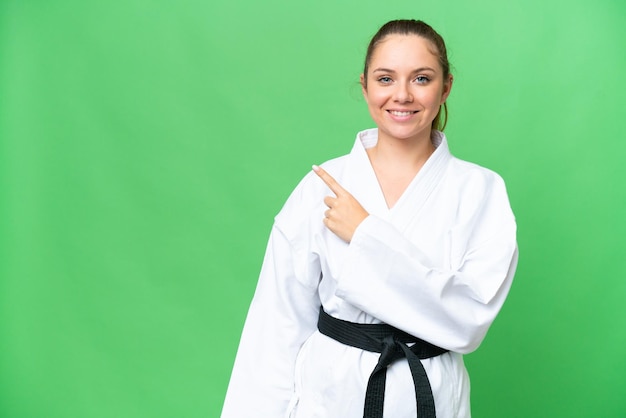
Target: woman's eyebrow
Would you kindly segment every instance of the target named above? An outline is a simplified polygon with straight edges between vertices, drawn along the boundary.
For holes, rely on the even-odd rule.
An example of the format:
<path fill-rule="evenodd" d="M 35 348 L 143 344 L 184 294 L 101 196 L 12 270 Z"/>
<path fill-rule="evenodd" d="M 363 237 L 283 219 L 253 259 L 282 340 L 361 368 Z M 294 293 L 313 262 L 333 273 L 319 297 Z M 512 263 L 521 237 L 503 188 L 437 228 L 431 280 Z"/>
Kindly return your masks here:
<path fill-rule="evenodd" d="M 414 70 L 414 73 L 428 71 L 432 72 L 436 72 L 436 70 L 430 67 L 426 67 L 421 67 Z"/>
<path fill-rule="evenodd" d="M 427 71 L 436 72 L 436 70 L 430 67 L 421 67 L 412 71 L 412 73 L 415 73 Z M 381 67 L 381 68 L 374 69 L 373 72 L 395 73 L 395 71 L 391 69 Z"/>
<path fill-rule="evenodd" d="M 395 71 L 391 69 L 383 68 L 378 68 L 372 71 L 375 72 L 382 72 L 391 73 L 395 73 Z"/>

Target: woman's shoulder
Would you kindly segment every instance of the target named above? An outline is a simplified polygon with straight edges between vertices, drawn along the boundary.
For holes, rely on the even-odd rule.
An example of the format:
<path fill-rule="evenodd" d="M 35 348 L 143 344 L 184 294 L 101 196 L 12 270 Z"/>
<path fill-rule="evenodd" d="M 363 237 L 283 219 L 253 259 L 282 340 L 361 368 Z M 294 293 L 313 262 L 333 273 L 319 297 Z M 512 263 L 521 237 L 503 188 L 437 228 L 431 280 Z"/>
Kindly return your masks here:
<path fill-rule="evenodd" d="M 507 189 L 503 178 L 495 171 L 477 164 L 456 158 L 453 158 L 450 162 L 446 185 L 447 191 L 457 199 L 460 217 L 468 219 L 481 219 L 486 222 L 498 224 L 498 228 L 504 229 L 515 226 L 515 217 L 511 207 Z"/>
<path fill-rule="evenodd" d="M 479 211 L 484 211 L 490 208 L 502 214 L 511 212 L 508 192 L 503 178 L 495 171 L 475 163 L 463 160 L 453 157 L 449 163 L 445 183 L 445 187 L 449 196 L 454 196 L 458 201 L 459 207 L 464 207 L 464 213 L 470 214 Z"/>
<path fill-rule="evenodd" d="M 461 185 L 466 186 L 471 184 L 486 186 L 498 184 L 504 185 L 504 181 L 500 175 L 493 170 L 475 163 L 460 159 L 456 157 L 452 157 L 449 164 L 448 175 L 453 179 L 458 181 Z"/>
<path fill-rule="evenodd" d="M 451 153 L 449 149 L 446 135 L 442 132 L 438 131 L 434 131 L 434 140 L 438 147 L 440 146 L 444 148 L 443 155 L 446 155 L 446 176 L 449 182 L 458 184 L 462 186 L 469 184 L 484 185 L 495 183 L 503 183 L 501 176 L 492 170 L 476 163 L 461 159 Z"/>

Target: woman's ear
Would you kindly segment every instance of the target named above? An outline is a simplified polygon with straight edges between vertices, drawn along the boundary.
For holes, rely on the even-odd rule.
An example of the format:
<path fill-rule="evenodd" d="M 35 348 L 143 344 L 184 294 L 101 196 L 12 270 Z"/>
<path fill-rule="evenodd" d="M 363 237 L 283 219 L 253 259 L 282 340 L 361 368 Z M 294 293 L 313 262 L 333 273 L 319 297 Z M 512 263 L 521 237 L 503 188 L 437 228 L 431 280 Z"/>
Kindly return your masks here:
<path fill-rule="evenodd" d="M 453 83 L 453 78 L 452 74 L 450 74 L 447 79 L 444 83 L 442 96 L 441 103 L 442 104 L 446 101 L 451 91 Z"/>
<path fill-rule="evenodd" d="M 364 96 L 366 93 L 366 82 L 364 74 L 361 74 L 360 77 L 360 83 L 362 88 L 362 92 Z"/>

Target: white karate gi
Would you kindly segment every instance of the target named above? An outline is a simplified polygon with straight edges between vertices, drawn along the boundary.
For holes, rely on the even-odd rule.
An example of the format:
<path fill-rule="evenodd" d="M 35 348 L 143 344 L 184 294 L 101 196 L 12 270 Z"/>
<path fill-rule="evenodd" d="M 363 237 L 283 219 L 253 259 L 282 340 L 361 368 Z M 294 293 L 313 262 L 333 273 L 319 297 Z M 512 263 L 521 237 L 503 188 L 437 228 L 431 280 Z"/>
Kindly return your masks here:
<path fill-rule="evenodd" d="M 222 418 L 359 418 L 363 416 L 364 397 L 369 376 L 378 360 L 379 354 L 344 345 L 320 333 L 316 327 L 320 304 L 333 317 L 360 323 L 387 323 L 451 352 L 422 361 L 431 384 L 438 418 L 470 417 L 469 382 L 462 355 L 477 348 L 502 305 L 509 290 L 517 262 L 516 226 L 502 178 L 491 171 L 451 156 L 444 134 L 435 131 L 433 136 L 436 149 L 392 209 L 388 208 L 366 152 L 377 140 L 377 129 L 359 132 L 351 153 L 323 164 L 324 169 L 358 200 L 370 215 L 358 226 L 350 243 L 345 243 L 323 225 L 325 206 L 322 198 L 333 193 L 312 171 L 301 181 L 275 219 L 256 291 L 248 313 L 222 413 Z M 416 414 L 414 387 L 407 360 L 400 360 L 388 367 L 384 414 L 388 418 L 414 418 Z"/>

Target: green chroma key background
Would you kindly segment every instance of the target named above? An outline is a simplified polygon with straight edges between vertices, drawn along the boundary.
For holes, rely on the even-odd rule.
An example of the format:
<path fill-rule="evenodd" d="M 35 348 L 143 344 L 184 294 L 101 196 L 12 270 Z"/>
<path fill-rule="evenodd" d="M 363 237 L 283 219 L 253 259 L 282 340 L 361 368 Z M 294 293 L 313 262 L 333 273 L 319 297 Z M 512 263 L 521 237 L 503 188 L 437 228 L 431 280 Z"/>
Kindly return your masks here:
<path fill-rule="evenodd" d="M 310 165 L 349 152 L 356 131 L 373 126 L 357 85 L 368 38 L 387 20 L 400 17 L 423 18 L 446 38 L 455 75 L 447 133 L 453 153 L 495 170 L 505 178 L 519 225 L 520 265 L 510 297 L 480 349 L 465 358 L 472 377 L 473 412 L 475 417 L 626 417 L 626 331 L 624 239 L 626 235 L 625 136 L 626 6 L 620 0 L 579 1 L 501 0 L 471 1 L 243 1 L 155 0 L 74 1 L 1 0 L 0 5 L 0 418 L 55 418 L 218 417 L 244 318 L 255 286 L 273 216 Z"/>

